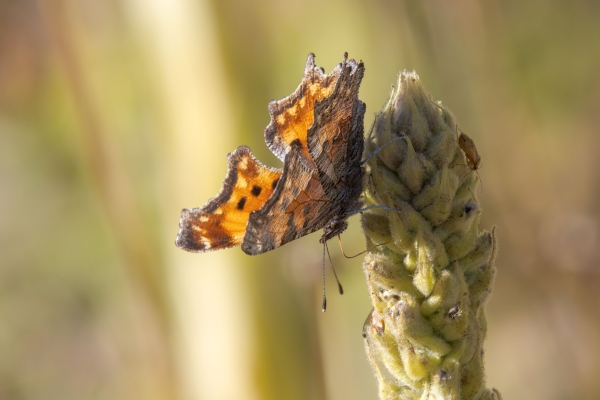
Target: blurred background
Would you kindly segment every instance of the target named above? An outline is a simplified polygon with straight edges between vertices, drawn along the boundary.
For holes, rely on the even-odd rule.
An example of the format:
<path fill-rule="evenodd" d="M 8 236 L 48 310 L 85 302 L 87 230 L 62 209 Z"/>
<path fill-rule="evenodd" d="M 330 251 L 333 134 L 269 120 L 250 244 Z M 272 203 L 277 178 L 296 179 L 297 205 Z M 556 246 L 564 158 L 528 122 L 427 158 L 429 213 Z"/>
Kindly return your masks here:
<path fill-rule="evenodd" d="M 331 271 L 327 271 L 328 311 L 321 314 L 321 246 L 315 233 L 259 257 L 248 257 L 238 248 L 207 254 L 189 254 L 174 247 L 181 208 L 198 207 L 218 191 L 227 168 L 226 154 L 244 143 L 264 164 L 282 166 L 264 144 L 263 131 L 269 121 L 267 102 L 290 95 L 300 82 L 307 54 L 314 51 L 318 65 L 330 72 L 346 52 L 367 65 L 359 97 L 367 104 L 366 129 L 386 99 L 400 69 L 416 70 L 428 91 L 455 113 L 463 130 L 476 141 L 482 160 L 482 230 L 496 225 L 500 243 L 496 287 L 487 309 L 489 333 L 485 346 L 488 386 L 498 388 L 506 399 L 590 399 L 600 397 L 600 227 L 600 139 L 600 3 L 592 0 L 551 1 L 414 1 L 165 0 L 0 0 L 0 399 L 376 399 L 376 383 L 365 356 L 360 332 L 370 307 L 359 258 L 345 260 L 334 242 L 329 246 L 346 294 L 339 297 Z M 365 250 L 358 217 L 353 217 L 343 239 L 348 254 Z"/>

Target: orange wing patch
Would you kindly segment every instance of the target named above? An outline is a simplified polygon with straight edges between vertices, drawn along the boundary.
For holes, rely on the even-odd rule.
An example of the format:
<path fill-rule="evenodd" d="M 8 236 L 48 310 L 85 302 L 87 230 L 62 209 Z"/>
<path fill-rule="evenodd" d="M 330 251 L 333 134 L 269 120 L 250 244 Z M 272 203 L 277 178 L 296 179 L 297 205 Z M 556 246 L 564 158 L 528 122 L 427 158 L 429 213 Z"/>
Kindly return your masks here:
<path fill-rule="evenodd" d="M 300 85 L 290 96 L 278 101 L 272 101 L 269 105 L 269 112 L 272 120 L 265 130 L 265 137 L 268 146 L 275 155 L 283 161 L 286 154 L 290 151 L 292 141 L 301 144 L 302 148 L 301 153 L 307 161 L 311 159 L 308 152 L 307 135 L 309 128 L 313 125 L 315 113 L 315 103 L 323 100 L 331 95 L 342 72 L 342 64 L 338 65 L 330 74 L 325 74 L 321 68 L 315 65 L 314 54 L 310 53 L 307 60 L 303 77 Z M 347 58 L 347 52 L 344 58 L 344 65 Z"/>
<path fill-rule="evenodd" d="M 190 210 L 184 209 L 181 216 L 179 233 L 175 245 L 185 250 L 193 252 L 203 252 L 232 247 L 240 244 L 243 240 L 250 213 L 261 208 L 272 194 L 282 174 L 282 170 L 268 167 L 256 160 L 247 146 L 241 146 L 228 155 L 229 168 L 221 190 L 218 194 L 207 202 L 204 206 Z"/>

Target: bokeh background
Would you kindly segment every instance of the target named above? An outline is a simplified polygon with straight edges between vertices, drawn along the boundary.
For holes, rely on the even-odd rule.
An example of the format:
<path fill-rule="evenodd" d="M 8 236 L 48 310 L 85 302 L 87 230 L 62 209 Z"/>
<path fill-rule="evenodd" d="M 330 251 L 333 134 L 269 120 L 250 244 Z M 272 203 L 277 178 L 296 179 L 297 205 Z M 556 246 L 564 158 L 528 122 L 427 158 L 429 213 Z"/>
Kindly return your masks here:
<path fill-rule="evenodd" d="M 487 308 L 489 335 L 485 345 L 488 385 L 498 388 L 507 399 L 591 399 L 600 397 L 600 199 L 600 3 L 593 0 L 392 1 L 188 0 L 0 0 L 0 399 L 376 399 L 376 383 L 364 354 L 361 331 L 370 307 L 359 258 L 345 260 L 334 242 L 330 249 L 347 294 L 339 296 L 328 270 L 328 312 L 321 314 L 321 247 L 316 233 L 259 257 L 247 257 L 238 249 L 206 254 L 188 254 L 174 247 L 181 207 L 198 207 L 218 191 L 226 170 L 226 153 L 245 143 L 267 165 L 281 166 L 264 144 L 263 131 L 269 121 L 267 102 L 288 96 L 300 82 L 307 53 L 315 52 L 318 64 L 330 72 L 346 52 L 367 64 L 359 97 L 367 103 L 366 127 L 386 100 L 400 69 L 416 69 L 431 96 L 451 108 L 482 154 L 482 230 L 496 225 L 500 243 L 496 288 Z M 365 250 L 358 217 L 353 217 L 343 239 L 347 253 Z"/>

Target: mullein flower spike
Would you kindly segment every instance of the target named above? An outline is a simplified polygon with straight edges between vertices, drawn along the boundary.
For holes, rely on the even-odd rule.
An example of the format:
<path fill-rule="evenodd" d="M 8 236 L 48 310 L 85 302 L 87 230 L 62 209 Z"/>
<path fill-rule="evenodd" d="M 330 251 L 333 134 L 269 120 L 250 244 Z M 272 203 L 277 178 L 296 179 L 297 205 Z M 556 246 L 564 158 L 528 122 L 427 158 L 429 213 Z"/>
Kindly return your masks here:
<path fill-rule="evenodd" d="M 362 223 L 369 250 L 363 264 L 373 308 L 364 325 L 363 334 L 368 357 L 379 383 L 379 399 L 502 399 L 498 390 L 485 388 L 483 362 L 483 344 L 487 327 L 483 308 L 492 288 L 496 270 L 493 264 L 497 248 L 495 231 L 479 233 L 478 228 L 481 211 L 476 194 L 479 181 L 476 174 L 472 174 L 458 141 L 458 126 L 452 113 L 440 104 L 434 102 L 424 90 L 416 73 L 403 72 L 387 103 L 377 116 L 365 143 L 365 155 L 396 138 L 405 137 L 388 144 L 366 162 L 367 173 L 364 197 L 365 206 L 375 205 L 395 209 L 372 208 L 362 213 Z"/>

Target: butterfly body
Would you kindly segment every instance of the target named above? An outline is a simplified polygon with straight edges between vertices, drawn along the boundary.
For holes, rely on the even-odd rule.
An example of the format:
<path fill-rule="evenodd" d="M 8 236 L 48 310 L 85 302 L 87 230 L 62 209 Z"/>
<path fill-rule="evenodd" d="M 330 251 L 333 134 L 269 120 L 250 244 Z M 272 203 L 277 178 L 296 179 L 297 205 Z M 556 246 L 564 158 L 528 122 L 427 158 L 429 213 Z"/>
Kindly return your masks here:
<path fill-rule="evenodd" d="M 364 64 L 346 58 L 329 75 L 314 64 L 314 54 L 309 54 L 302 82 L 292 95 L 269 104 L 270 122 L 265 131 L 266 142 L 271 151 L 284 162 L 283 170 L 265 166 L 253 157 L 249 148 L 242 146 L 229 155 L 229 169 L 220 192 L 202 207 L 189 210 L 183 209 L 176 245 L 186 251 L 201 252 L 241 245 L 243 252 L 252 255 L 260 254 L 323 228 L 322 243 L 347 229 L 347 214 L 360 208 L 359 198 L 363 188 L 364 171 L 360 162 L 363 150 L 363 121 L 365 106 L 358 98 L 358 89 L 364 73 Z"/>

